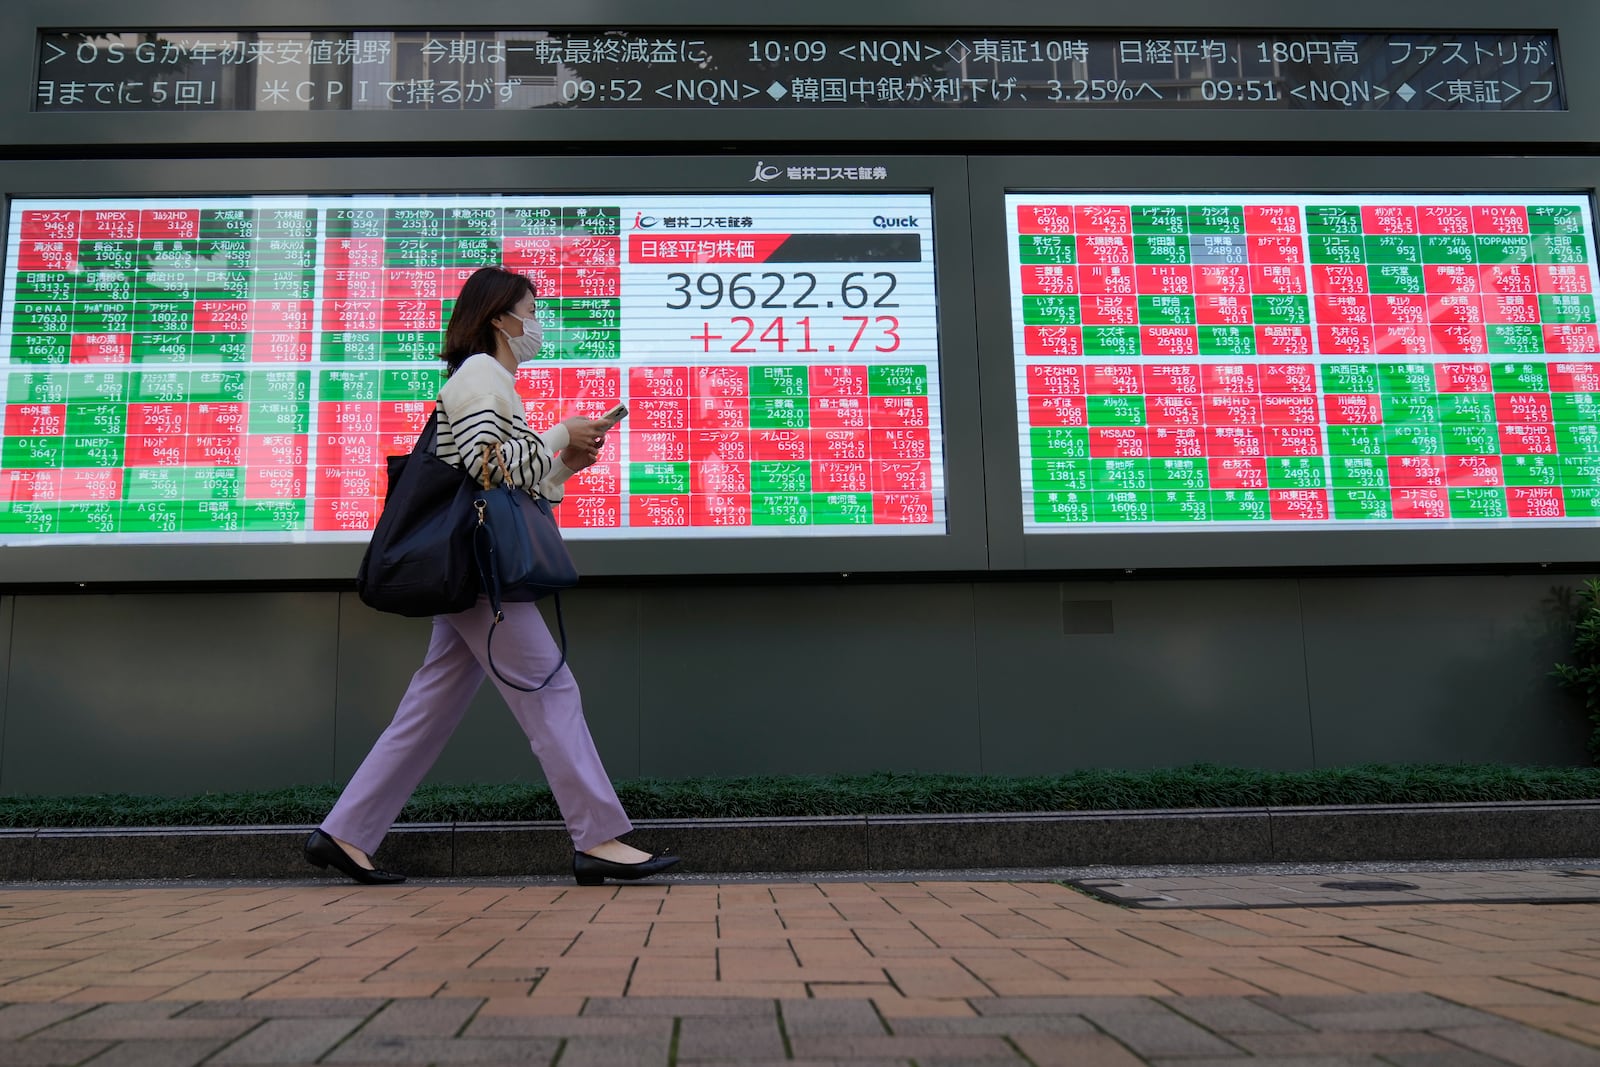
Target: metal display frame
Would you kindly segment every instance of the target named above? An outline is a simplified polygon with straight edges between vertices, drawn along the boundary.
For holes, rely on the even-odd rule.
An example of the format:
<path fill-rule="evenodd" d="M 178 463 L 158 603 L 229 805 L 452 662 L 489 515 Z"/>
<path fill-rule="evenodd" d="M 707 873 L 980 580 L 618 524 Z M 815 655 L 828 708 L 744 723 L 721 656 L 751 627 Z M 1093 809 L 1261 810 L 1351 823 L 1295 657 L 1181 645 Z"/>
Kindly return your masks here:
<path fill-rule="evenodd" d="M 936 292 L 968 294 L 972 288 L 965 159 L 894 156 L 884 180 L 833 188 L 780 175 L 755 187 L 749 183 L 758 159 L 743 157 L 661 157 L 239 160 L 181 161 L 110 161 L 0 164 L 0 194 L 6 201 L 0 225 L 9 226 L 10 200 L 31 197 L 109 196 L 415 194 L 465 195 L 502 193 L 551 195 L 927 193 L 933 195 L 934 271 Z M 980 438 L 973 304 L 966 298 L 938 301 L 940 380 L 944 431 L 947 525 L 943 535 L 839 537 L 811 533 L 796 537 L 573 540 L 572 552 L 585 575 L 975 571 L 987 567 L 982 456 L 974 445 Z M 351 580 L 365 544 L 219 544 L 15 545 L 0 553 L 0 584 L 104 581 Z M 857 167 L 862 157 L 807 156 L 806 164 Z M 765 157 L 768 165 L 784 165 L 783 157 Z"/>
<path fill-rule="evenodd" d="M 1530 160 L 1435 157 L 1184 157 L 1181 169 L 1154 169 L 1145 157 L 1087 156 L 985 158 L 971 163 L 985 455 L 991 526 L 991 566 L 996 570 L 1100 570 L 1384 566 L 1459 566 L 1501 564 L 1584 564 L 1600 557 L 1600 520 L 1580 526 L 1505 529 L 1465 527 L 1446 529 L 1296 528 L 1284 522 L 1262 530 L 1088 530 L 1043 534 L 1023 533 L 1021 485 L 1004 196 L 1011 192 L 1042 192 L 1113 197 L 1136 193 L 1269 195 L 1318 194 L 1561 194 L 1589 196 L 1592 208 L 1600 188 L 1600 160 L 1569 158 Z"/>

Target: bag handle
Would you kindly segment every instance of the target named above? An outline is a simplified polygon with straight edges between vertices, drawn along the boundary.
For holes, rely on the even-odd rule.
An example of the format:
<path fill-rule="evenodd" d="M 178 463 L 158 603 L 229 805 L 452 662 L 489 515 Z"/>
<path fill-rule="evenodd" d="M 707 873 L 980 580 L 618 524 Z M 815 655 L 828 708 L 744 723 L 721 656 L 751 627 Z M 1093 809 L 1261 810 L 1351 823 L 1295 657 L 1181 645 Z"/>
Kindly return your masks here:
<path fill-rule="evenodd" d="M 495 550 L 493 531 L 487 521 L 487 503 L 480 498 L 473 502 L 478 516 L 473 534 L 474 552 L 480 576 L 480 584 L 490 601 L 492 620 L 486 639 L 486 659 L 492 673 L 502 684 L 522 692 L 537 692 L 548 686 L 555 676 L 566 664 L 568 644 L 559 592 L 553 593 L 558 626 L 560 654 L 558 662 L 539 685 L 532 687 L 524 686 L 505 677 L 493 661 L 492 642 L 495 630 L 503 620 L 502 590 Z M 491 490 L 488 461 L 490 445 L 481 445 L 484 455 L 482 482 L 484 490 Z M 493 452 L 500 463 L 502 478 L 506 477 L 503 456 L 496 445 Z M 508 477 L 505 485 L 508 491 L 511 487 Z"/>

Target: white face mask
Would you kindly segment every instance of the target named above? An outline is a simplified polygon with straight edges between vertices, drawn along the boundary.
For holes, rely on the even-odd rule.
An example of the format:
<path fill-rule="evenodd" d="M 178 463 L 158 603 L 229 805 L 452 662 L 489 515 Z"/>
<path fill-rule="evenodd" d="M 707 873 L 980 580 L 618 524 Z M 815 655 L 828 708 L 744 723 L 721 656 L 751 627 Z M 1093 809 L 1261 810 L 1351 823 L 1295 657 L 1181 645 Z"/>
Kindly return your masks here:
<path fill-rule="evenodd" d="M 536 359 L 542 345 L 542 326 L 536 318 L 523 318 L 512 312 L 506 313 L 522 322 L 523 333 L 517 337 L 506 334 L 509 347 L 518 365 Z"/>

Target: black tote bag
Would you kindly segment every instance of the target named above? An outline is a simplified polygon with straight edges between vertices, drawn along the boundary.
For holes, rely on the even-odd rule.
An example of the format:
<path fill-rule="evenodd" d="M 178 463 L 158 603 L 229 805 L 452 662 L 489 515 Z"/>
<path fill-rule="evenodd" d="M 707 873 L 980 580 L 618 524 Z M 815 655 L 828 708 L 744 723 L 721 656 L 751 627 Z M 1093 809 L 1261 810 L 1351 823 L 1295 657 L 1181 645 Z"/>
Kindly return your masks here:
<path fill-rule="evenodd" d="M 438 414 L 436 409 L 409 455 L 389 457 L 387 498 L 357 575 L 357 592 L 363 602 L 377 610 L 413 617 L 456 613 L 472 606 L 480 592 L 480 583 L 471 540 L 476 519 L 473 501 L 478 489 L 464 470 L 439 459 L 434 451 Z"/>

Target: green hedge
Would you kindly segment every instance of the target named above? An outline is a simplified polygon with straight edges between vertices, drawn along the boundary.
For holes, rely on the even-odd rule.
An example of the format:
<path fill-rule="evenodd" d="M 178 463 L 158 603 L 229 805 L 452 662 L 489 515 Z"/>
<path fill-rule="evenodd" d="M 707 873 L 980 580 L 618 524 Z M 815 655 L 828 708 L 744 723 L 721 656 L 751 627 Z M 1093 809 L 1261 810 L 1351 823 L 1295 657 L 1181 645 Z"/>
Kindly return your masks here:
<path fill-rule="evenodd" d="M 1369 765 L 1322 770 L 1277 772 L 1199 765 L 1185 768 L 1142 771 L 1086 770 L 1058 776 L 1016 777 L 882 773 L 819 777 L 762 777 L 624 781 L 616 784 L 627 811 L 636 819 L 983 813 L 1325 805 L 1600 799 L 1600 768 L 1532 768 L 1494 765 Z M 318 822 L 335 801 L 339 789 L 333 785 L 251 793 L 231 793 L 175 798 L 123 795 L 52 797 L 0 797 L 0 827 L 45 827 L 312 824 Z M 401 822 L 554 820 L 560 817 L 548 789 L 541 785 L 423 786 L 401 813 Z"/>

